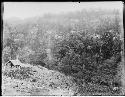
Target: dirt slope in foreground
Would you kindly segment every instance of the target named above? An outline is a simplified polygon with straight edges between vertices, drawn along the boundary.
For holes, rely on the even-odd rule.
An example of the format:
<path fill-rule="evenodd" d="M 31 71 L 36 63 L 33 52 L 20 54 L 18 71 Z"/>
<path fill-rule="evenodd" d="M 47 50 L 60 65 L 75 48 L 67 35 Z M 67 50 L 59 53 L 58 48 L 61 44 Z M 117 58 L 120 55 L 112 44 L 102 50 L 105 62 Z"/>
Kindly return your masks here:
<path fill-rule="evenodd" d="M 34 66 L 29 68 L 13 69 L 9 69 L 11 70 L 5 71 L 2 75 L 2 95 L 5 96 L 39 96 L 48 96 L 52 95 L 61 96 L 61 95 L 65 96 L 74 95 L 75 91 L 77 90 L 76 85 L 72 82 L 71 77 L 66 76 L 58 72 L 50 70 L 47 69 L 42 67 L 38 68 L 37 66 Z M 25 77 L 21 77 L 25 75 L 25 76 L 29 76 L 27 78 Z M 25 72 L 27 71 L 23 69 L 28 69 L 27 73 Z"/>

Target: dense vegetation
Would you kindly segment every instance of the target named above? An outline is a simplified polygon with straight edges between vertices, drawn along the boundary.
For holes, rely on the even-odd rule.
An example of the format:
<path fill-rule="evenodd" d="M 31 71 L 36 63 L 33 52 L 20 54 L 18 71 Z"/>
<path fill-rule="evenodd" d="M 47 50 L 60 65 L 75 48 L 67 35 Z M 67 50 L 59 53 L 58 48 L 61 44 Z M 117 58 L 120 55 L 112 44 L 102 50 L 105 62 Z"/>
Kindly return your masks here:
<path fill-rule="evenodd" d="M 122 28 L 121 24 L 122 20 L 121 20 L 119 10 L 84 10 L 76 12 L 72 12 L 65 14 L 54 15 L 52 14 L 46 14 L 45 16 L 37 18 L 32 18 L 28 20 L 25 20 L 19 23 L 15 24 L 4 21 L 3 38 L 3 50 L 2 48 L 3 63 L 7 62 L 10 59 L 15 59 L 18 54 L 20 60 L 24 63 L 29 63 L 35 65 L 41 65 L 46 67 L 50 69 L 53 69 L 65 74 L 65 75 L 69 75 L 73 77 L 76 83 L 80 86 L 85 82 L 86 84 L 90 83 L 102 85 L 109 87 L 117 86 L 119 87 L 121 86 L 121 82 L 118 70 L 119 70 L 121 65 L 122 65 L 121 60 L 122 42 L 120 38 L 120 34 L 122 33 L 121 28 Z M 114 88 L 110 88 L 111 90 Z"/>

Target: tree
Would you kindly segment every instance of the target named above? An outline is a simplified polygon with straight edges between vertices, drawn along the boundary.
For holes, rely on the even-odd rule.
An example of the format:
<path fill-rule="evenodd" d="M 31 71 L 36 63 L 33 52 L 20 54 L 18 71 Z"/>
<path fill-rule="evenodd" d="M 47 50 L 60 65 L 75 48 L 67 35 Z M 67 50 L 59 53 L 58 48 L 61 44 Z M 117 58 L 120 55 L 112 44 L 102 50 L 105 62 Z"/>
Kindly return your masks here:
<path fill-rule="evenodd" d="M 2 63 L 5 63 L 11 59 L 11 51 L 10 47 L 5 47 L 2 52 Z"/>

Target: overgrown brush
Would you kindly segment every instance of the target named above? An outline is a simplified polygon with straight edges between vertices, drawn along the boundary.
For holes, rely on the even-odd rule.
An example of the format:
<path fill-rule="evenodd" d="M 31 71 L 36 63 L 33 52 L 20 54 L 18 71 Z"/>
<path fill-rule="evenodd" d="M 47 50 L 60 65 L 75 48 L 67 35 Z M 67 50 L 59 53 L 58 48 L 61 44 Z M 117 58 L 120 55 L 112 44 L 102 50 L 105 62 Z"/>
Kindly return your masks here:
<path fill-rule="evenodd" d="M 22 68 L 18 69 L 11 69 L 7 71 L 4 72 L 4 76 L 5 75 L 12 78 L 16 79 L 20 79 L 21 80 L 30 78 L 32 74 L 31 69 L 27 68 Z"/>

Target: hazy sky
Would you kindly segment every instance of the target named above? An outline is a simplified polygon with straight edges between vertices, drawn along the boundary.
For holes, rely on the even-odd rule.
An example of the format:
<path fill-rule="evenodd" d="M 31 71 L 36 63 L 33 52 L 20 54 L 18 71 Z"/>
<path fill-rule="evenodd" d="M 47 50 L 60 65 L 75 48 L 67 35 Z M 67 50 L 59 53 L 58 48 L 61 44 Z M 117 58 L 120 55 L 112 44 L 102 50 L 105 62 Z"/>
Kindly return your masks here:
<path fill-rule="evenodd" d="M 18 17 L 22 19 L 30 17 L 38 16 L 42 15 L 46 13 L 56 13 L 67 12 L 71 11 L 80 10 L 84 8 L 93 8 L 98 7 L 102 8 L 111 9 L 115 8 L 119 9 L 123 8 L 123 3 L 121 2 L 79 2 L 81 3 L 75 2 L 4 2 L 4 7 L 3 16 L 5 19 L 13 17 Z"/>

